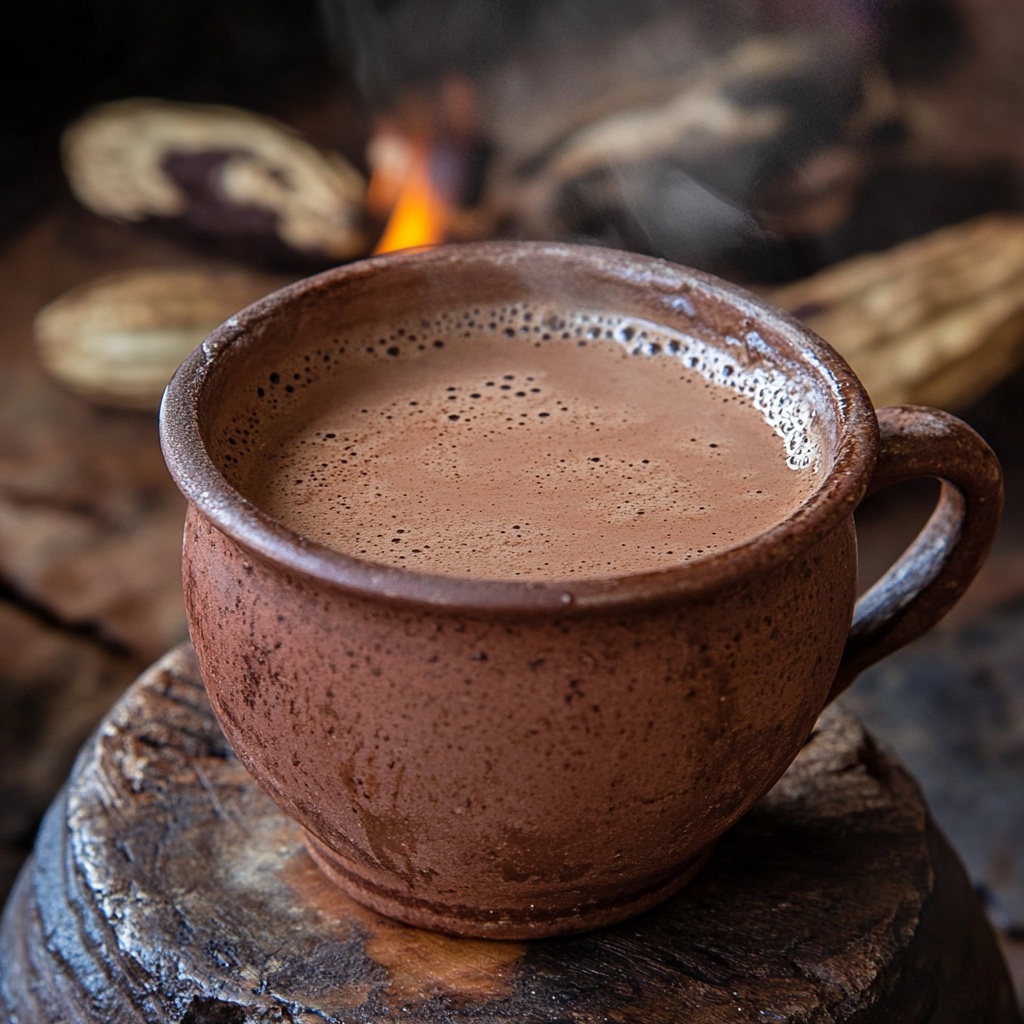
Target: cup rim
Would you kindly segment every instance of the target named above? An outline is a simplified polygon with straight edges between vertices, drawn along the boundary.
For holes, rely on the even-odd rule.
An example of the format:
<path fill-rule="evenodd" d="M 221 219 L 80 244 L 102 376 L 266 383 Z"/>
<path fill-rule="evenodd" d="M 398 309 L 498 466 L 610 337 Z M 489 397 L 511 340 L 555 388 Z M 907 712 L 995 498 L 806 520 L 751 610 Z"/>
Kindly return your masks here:
<path fill-rule="evenodd" d="M 164 393 L 160 411 L 160 441 L 169 472 L 186 499 L 219 531 L 263 561 L 363 599 L 483 615 L 576 614 L 590 610 L 611 610 L 684 598 L 690 601 L 735 586 L 796 557 L 838 526 L 852 512 L 864 494 L 878 455 L 878 421 L 865 389 L 843 358 L 826 342 L 789 315 L 742 288 L 708 274 L 662 260 L 620 251 L 565 243 L 504 241 L 444 245 L 372 257 L 337 267 L 278 289 L 229 318 L 183 361 Z M 677 292 L 682 285 L 728 302 L 740 317 L 771 323 L 772 330 L 792 343 L 803 365 L 828 385 L 838 424 L 833 467 L 816 490 L 782 522 L 734 546 L 692 562 L 619 576 L 531 581 L 457 577 L 388 566 L 347 555 L 293 531 L 246 499 L 217 469 L 204 444 L 199 413 L 204 387 L 215 364 L 244 336 L 255 333 L 284 306 L 323 288 L 336 288 L 353 279 L 379 273 L 381 268 L 428 264 L 451 267 L 472 259 L 503 263 L 541 258 L 585 258 L 593 268 L 635 285 Z"/>

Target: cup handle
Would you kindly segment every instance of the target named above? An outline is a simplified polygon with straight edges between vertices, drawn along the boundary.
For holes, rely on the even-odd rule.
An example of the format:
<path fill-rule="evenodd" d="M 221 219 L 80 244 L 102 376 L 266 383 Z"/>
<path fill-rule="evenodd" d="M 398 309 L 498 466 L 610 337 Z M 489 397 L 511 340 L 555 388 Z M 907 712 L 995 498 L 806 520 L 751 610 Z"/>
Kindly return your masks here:
<path fill-rule="evenodd" d="M 926 525 L 899 559 L 856 603 L 852 624 L 829 701 L 845 690 L 861 671 L 923 634 L 954 606 L 977 574 L 994 540 L 1002 508 L 1003 486 L 1001 466 L 988 444 L 966 423 L 938 409 L 915 406 L 895 406 L 878 410 L 880 444 L 878 460 L 865 497 L 900 481 L 927 475 L 941 480 L 939 500 Z"/>

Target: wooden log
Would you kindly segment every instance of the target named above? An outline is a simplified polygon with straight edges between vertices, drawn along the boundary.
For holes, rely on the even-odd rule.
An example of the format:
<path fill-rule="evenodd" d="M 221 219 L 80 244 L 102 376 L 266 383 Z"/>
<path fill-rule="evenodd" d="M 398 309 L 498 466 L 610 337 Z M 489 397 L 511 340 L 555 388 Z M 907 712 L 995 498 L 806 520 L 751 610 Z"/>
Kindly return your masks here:
<path fill-rule="evenodd" d="M 963 870 L 932 822 L 914 782 L 848 715 L 833 707 L 825 714 L 786 777 L 722 841 L 711 862 L 690 886 L 664 906 L 622 925 L 571 938 L 524 943 L 456 939 L 391 922 L 353 903 L 320 875 L 303 848 L 301 832 L 249 779 L 215 724 L 188 648 L 177 648 L 138 679 L 83 750 L 67 788 L 52 807 L 0 925 L 0 1006 L 16 1024 L 54 1021 L 199 1024 L 358 1022 L 399 1014 L 412 1021 L 623 1022 L 826 1021 L 942 1024 L 968 1020 L 1010 1024 L 1018 1019 L 1004 964 Z"/>

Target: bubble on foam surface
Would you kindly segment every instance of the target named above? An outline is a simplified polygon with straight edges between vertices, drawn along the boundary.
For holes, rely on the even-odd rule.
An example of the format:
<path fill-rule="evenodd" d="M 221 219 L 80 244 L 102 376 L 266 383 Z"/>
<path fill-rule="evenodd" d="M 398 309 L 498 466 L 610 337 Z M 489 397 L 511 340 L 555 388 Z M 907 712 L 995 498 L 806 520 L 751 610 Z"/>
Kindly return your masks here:
<path fill-rule="evenodd" d="M 684 335 L 679 338 L 680 348 L 676 356 L 687 366 L 697 371 L 707 380 L 746 396 L 783 441 L 787 455 L 787 463 L 794 471 L 820 467 L 820 444 L 810 431 L 815 417 L 814 409 L 808 395 L 777 368 L 760 365 L 744 366 L 734 357 L 696 338 Z M 729 336 L 726 341 L 735 346 L 743 347 L 743 342 Z M 761 341 L 754 331 L 747 339 Z"/>
<path fill-rule="evenodd" d="M 443 314 L 423 321 L 372 325 L 298 353 L 253 383 L 256 398 L 251 409 L 225 426 L 221 466 L 256 503 L 303 534 L 372 561 L 465 575 L 542 576 L 576 577 L 638 571 L 705 557 L 750 535 L 738 520 L 711 522 L 725 507 L 712 507 L 675 463 L 640 457 L 650 423 L 619 449 L 575 451 L 573 459 L 528 466 L 514 485 L 494 472 L 498 463 L 479 458 L 471 465 L 453 448 L 501 435 L 529 447 L 572 422 L 577 442 L 604 441 L 617 430 L 624 439 L 632 428 L 616 416 L 612 399 L 598 413 L 582 406 L 572 391 L 553 391 L 496 368 L 503 358 L 513 370 L 535 350 L 540 363 L 560 360 L 563 385 L 577 368 L 576 346 L 602 349 L 606 355 L 578 365 L 619 373 L 635 357 L 650 359 L 664 390 L 658 422 L 675 421 L 677 436 L 659 435 L 669 446 L 699 448 L 723 470 L 735 474 L 715 436 L 703 436 L 677 414 L 680 376 L 710 399 L 750 406 L 782 441 L 783 450 L 764 448 L 759 457 L 783 469 L 816 471 L 819 459 L 810 401 L 782 372 L 763 361 L 764 344 L 755 333 L 710 341 L 696 335 L 707 329 L 695 322 L 690 333 L 675 332 L 638 318 L 519 304 Z M 422 441 L 420 461 L 435 495 L 448 488 L 432 512 L 423 492 L 401 507 L 379 475 L 396 435 L 380 431 L 389 422 Z M 285 458 L 278 449 L 296 410 L 302 417 L 317 405 L 315 396 L 330 396 L 331 408 L 348 417 L 344 438 L 320 420 Z M 758 483 L 744 483 L 756 503 L 749 526 L 759 533 L 793 508 L 785 494 L 806 495 L 810 479 L 792 488 L 779 480 L 775 506 Z M 552 504 L 572 508 L 581 523 L 559 539 L 542 522 Z M 467 371 L 473 351 L 490 353 L 487 372 L 475 377 Z M 527 513 L 504 517 L 510 486 Z M 468 479 L 495 492 L 465 503 Z M 276 496 L 251 475 L 277 472 Z M 385 388 L 386 400 L 353 384 L 357 378 Z M 392 380 L 414 389 L 393 402 Z M 707 388 L 720 388 L 731 397 L 711 396 Z M 482 564 L 462 564 L 463 554 Z M 752 473 L 764 475 L 755 458 Z"/>
<path fill-rule="evenodd" d="M 728 335 L 722 340 L 736 352 L 741 351 L 753 365 L 745 365 L 743 359 L 691 334 L 679 333 L 645 320 L 601 313 L 574 313 L 563 315 L 523 306 L 520 316 L 535 320 L 561 335 L 592 340 L 607 338 L 628 347 L 632 354 L 658 356 L 663 354 L 677 358 L 687 369 L 695 371 L 707 380 L 747 397 L 784 443 L 789 468 L 797 470 L 820 467 L 821 449 L 810 429 L 816 414 L 807 391 L 778 369 L 752 360 L 750 348 L 765 352 L 768 347 L 756 331 L 746 332 L 743 341 Z M 697 314 L 692 302 L 685 296 L 676 296 L 669 304 L 694 319 Z"/>
<path fill-rule="evenodd" d="M 354 343 L 334 339 L 333 349 L 317 348 L 315 355 L 305 354 L 303 364 L 270 374 L 267 388 L 260 387 L 258 396 L 272 412 L 286 411 L 289 396 L 317 382 L 323 373 L 335 371 L 345 358 L 398 359 L 421 356 L 433 347 L 443 347 L 443 340 L 433 337 L 437 332 L 469 338 L 474 333 L 498 333 L 510 337 L 533 336 L 543 341 L 576 339 L 583 342 L 600 338 L 617 341 L 635 354 L 672 356 L 707 380 L 746 397 L 783 441 L 789 467 L 795 470 L 820 467 L 820 446 L 811 429 L 815 416 L 813 403 L 804 389 L 778 369 L 753 358 L 752 349 L 762 353 L 768 348 L 755 330 L 747 332 L 742 340 L 729 335 L 720 340 L 733 351 L 726 351 L 713 342 L 640 319 L 593 312 L 565 312 L 524 303 L 488 309 L 478 307 L 454 312 L 446 311 L 417 323 L 393 323 L 362 330 L 363 339 Z M 695 319 L 697 314 L 689 297 L 677 295 L 669 304 Z"/>
<path fill-rule="evenodd" d="M 709 381 L 746 397 L 783 441 L 787 455 L 787 465 L 795 470 L 820 467 L 820 446 L 810 430 L 816 414 L 805 390 L 797 385 L 778 369 L 761 364 L 747 366 L 736 356 L 692 335 L 678 334 L 644 321 L 613 317 L 603 317 L 610 325 L 611 337 L 628 347 L 632 354 L 654 356 L 666 354 L 677 359 L 688 369 L 696 372 Z M 765 346 L 763 341 L 755 331 L 745 335 L 747 344 L 731 336 L 725 338 L 726 343 L 747 353 L 750 342 Z"/>

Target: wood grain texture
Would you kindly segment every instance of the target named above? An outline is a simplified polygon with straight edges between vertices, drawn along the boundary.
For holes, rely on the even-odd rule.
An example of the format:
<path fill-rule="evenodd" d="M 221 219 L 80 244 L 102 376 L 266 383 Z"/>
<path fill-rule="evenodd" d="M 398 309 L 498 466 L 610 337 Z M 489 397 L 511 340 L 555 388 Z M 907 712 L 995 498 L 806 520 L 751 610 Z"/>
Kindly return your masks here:
<path fill-rule="evenodd" d="M 708 867 L 684 892 L 656 910 L 622 925 L 572 938 L 526 943 L 455 939 L 393 923 L 351 902 L 322 878 L 305 853 L 299 830 L 252 784 L 215 725 L 188 648 L 178 648 L 138 679 L 83 750 L 68 786 L 47 815 L 32 861 L 24 869 L 0 929 L 0 1006 L 15 1024 L 57 1021 L 206 1023 L 368 1021 L 399 1014 L 409 1020 L 675 1022 L 679 1021 L 1010 1022 L 1018 1020 L 1004 965 L 960 865 L 931 822 L 914 782 L 847 714 L 830 709 L 785 777 L 723 840 Z"/>

